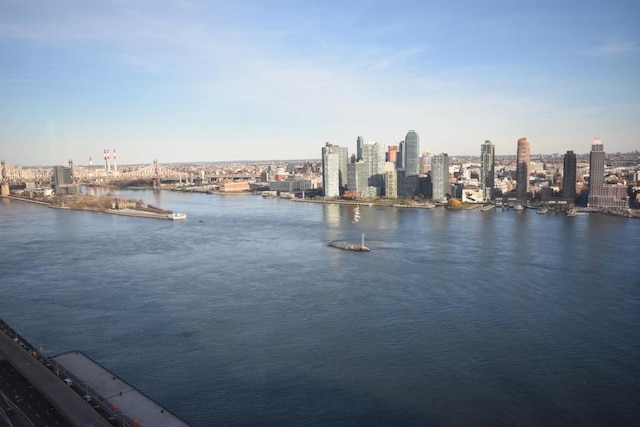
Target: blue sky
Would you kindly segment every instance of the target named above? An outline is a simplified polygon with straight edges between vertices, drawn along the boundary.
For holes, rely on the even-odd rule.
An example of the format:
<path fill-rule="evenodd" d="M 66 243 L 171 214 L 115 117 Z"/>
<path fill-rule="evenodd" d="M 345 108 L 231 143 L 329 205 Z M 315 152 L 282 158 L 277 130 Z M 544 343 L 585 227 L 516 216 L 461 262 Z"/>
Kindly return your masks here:
<path fill-rule="evenodd" d="M 101 163 L 103 148 L 117 149 L 119 164 L 161 162 L 319 158 L 325 141 L 355 149 L 356 136 L 388 145 L 398 143 L 411 128 L 419 133 L 422 150 L 453 155 L 478 154 L 483 140 L 493 140 L 497 154 L 515 154 L 517 138 L 529 137 L 533 153 L 589 152 L 592 137 L 601 136 L 606 152 L 640 150 L 640 1 L 543 0 L 461 1 L 287 1 L 256 0 L 208 1 L 171 0 L 159 1 L 46 1 L 0 0 L 0 157 L 10 164 L 62 164 L 71 158 L 78 164 Z"/>

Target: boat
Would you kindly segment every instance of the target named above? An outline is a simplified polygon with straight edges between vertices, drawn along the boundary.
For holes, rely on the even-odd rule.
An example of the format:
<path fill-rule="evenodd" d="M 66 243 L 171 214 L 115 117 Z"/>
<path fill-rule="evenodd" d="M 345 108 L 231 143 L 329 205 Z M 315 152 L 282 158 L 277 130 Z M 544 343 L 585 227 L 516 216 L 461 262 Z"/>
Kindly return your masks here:
<path fill-rule="evenodd" d="M 187 218 L 186 214 L 182 213 L 170 213 L 172 214 L 167 214 L 167 218 L 171 220 L 184 220 Z"/>
<path fill-rule="evenodd" d="M 362 234 L 361 240 L 361 244 L 359 245 L 354 244 L 342 241 L 336 242 L 332 242 L 327 245 L 330 247 L 345 250 L 361 252 L 368 252 L 371 250 L 364 245 L 364 234 Z"/>
<path fill-rule="evenodd" d="M 538 214 L 546 214 L 548 212 L 548 208 L 543 206 L 544 207 L 540 207 L 536 212 Z"/>
<path fill-rule="evenodd" d="M 566 214 L 568 217 L 572 217 L 572 218 L 576 216 L 577 212 L 575 208 L 576 207 L 573 207 L 569 209 Z"/>
<path fill-rule="evenodd" d="M 482 207 L 481 210 L 482 212 L 486 212 L 495 208 L 496 206 L 492 204 L 490 204 Z"/>
<path fill-rule="evenodd" d="M 523 211 L 524 209 L 523 205 L 519 204 L 517 204 L 513 207 L 514 211 Z"/>

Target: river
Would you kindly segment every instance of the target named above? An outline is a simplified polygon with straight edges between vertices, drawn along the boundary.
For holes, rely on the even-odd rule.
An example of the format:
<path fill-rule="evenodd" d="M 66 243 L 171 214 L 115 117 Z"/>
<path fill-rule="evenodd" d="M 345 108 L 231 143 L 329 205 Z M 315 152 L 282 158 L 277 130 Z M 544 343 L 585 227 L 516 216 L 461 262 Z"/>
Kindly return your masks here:
<path fill-rule="evenodd" d="M 640 274 L 637 261 L 640 238 L 640 220 L 591 214 L 571 218 L 558 214 L 536 215 L 535 211 L 457 211 L 361 207 L 359 221 L 354 220 L 354 206 L 302 203 L 251 196 L 230 196 L 127 190 L 118 194 L 188 215 L 186 222 L 133 218 L 90 212 L 57 210 L 13 200 L 0 199 L 0 316 L 48 355 L 79 349 L 193 425 L 620 425 L 640 423 Z M 364 232 L 369 254 L 327 248 L 329 241 L 345 240 L 357 243 Z"/>

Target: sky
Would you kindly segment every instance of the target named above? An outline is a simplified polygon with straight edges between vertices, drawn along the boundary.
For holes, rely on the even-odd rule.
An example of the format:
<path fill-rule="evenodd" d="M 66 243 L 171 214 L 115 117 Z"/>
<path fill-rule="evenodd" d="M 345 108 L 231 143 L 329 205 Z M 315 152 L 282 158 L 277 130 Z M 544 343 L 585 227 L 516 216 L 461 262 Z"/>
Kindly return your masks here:
<path fill-rule="evenodd" d="M 157 1 L 97 0 L 0 0 L 0 158 L 12 165 L 62 165 L 72 158 L 76 164 L 102 164 L 103 149 L 117 149 L 119 164 L 226 161 L 231 160 L 318 159 L 325 141 L 355 150 L 356 136 L 386 145 L 398 144 L 412 128 L 420 135 L 420 150 L 453 155 L 479 155 L 481 143 L 491 139 L 498 155 L 516 154 L 517 138 L 528 137 L 532 153 L 589 152 L 593 137 L 600 136 L 607 152 L 640 150 L 640 1 L 634 0 L 420 0 L 416 1 L 304 0 Z"/>

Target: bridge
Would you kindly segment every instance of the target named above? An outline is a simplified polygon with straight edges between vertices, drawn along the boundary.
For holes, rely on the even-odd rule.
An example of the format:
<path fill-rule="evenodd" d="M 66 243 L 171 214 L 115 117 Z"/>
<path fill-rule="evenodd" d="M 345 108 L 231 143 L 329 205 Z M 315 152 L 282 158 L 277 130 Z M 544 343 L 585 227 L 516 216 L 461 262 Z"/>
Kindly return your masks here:
<path fill-rule="evenodd" d="M 76 165 L 70 160 L 67 167 L 71 170 L 71 175 L 74 182 L 91 182 L 109 180 L 146 179 L 169 180 L 188 180 L 189 173 L 179 171 L 162 165 L 155 159 L 151 164 L 147 165 L 133 166 L 126 166 L 119 171 L 115 170 L 107 170 L 103 168 L 95 168 Z M 37 186 L 49 185 L 53 179 L 54 167 L 41 167 L 25 168 L 18 166 L 8 166 L 3 160 L 0 165 L 1 171 L 2 183 L 13 185 L 27 183 L 33 183 Z"/>

